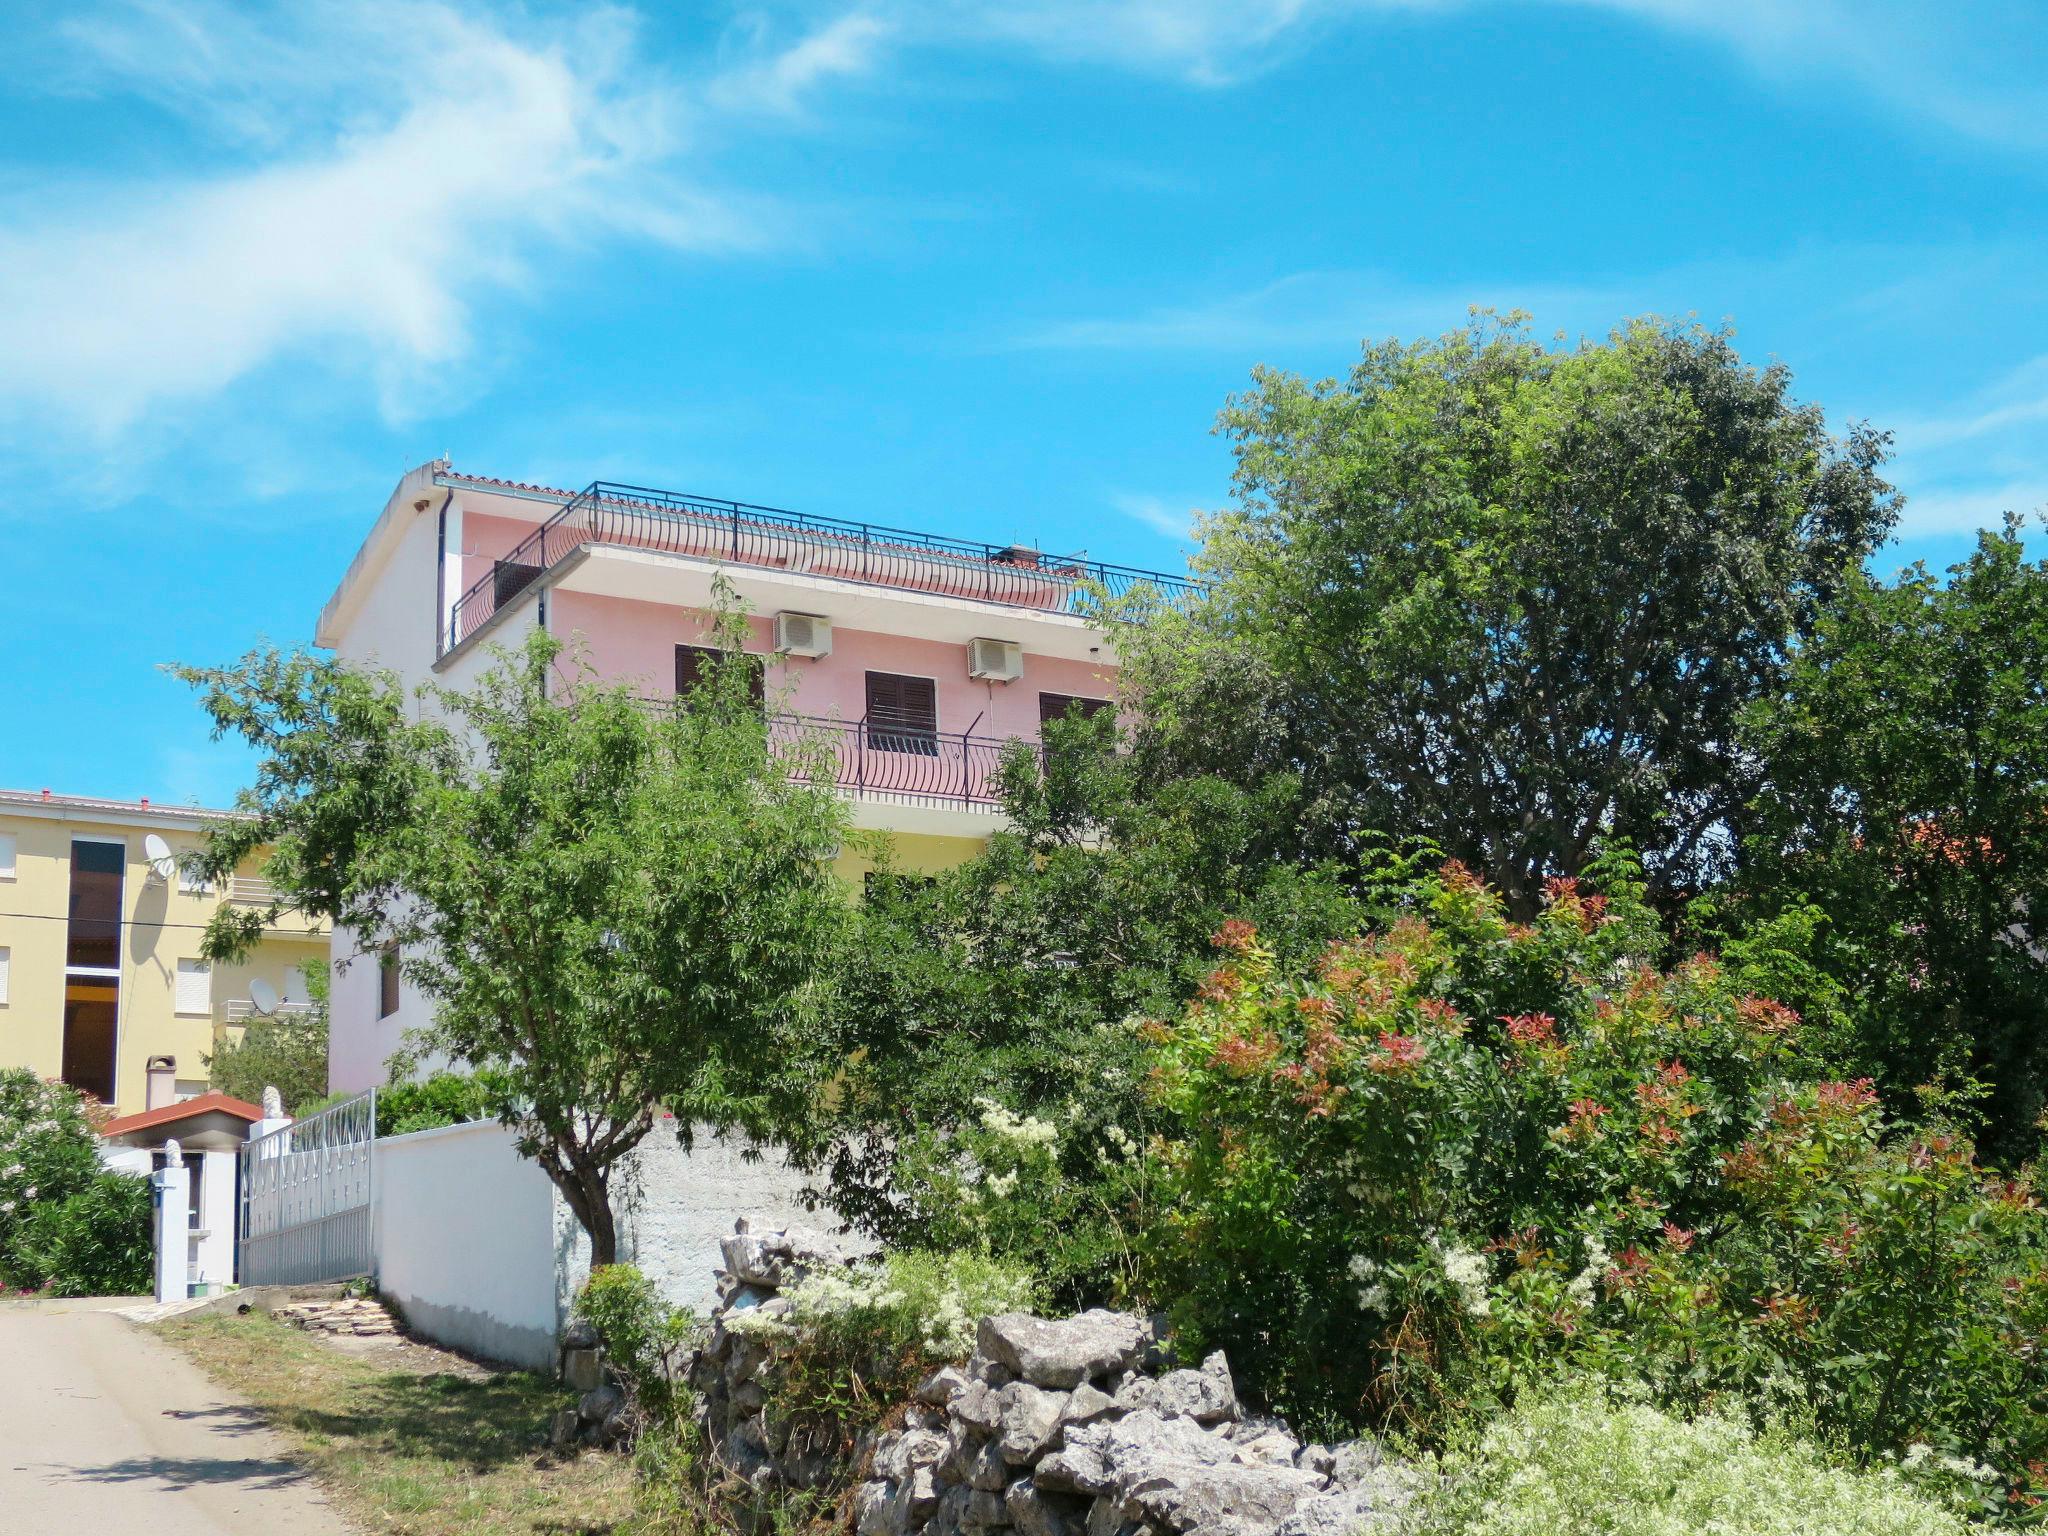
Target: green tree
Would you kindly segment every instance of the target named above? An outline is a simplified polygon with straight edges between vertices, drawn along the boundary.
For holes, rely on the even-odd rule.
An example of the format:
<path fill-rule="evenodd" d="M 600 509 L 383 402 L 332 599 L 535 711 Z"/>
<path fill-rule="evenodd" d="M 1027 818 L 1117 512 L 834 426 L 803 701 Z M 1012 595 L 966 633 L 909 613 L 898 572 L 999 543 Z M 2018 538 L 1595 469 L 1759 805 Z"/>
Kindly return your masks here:
<path fill-rule="evenodd" d="M 1579 873 L 1599 842 L 1625 840 L 1642 852 L 1655 891 L 1683 890 L 1727 852 L 1730 819 L 1755 789 L 1757 769 L 1735 739 L 1741 711 L 1779 685 L 1792 648 L 1892 523 L 1896 496 L 1878 474 L 1888 439 L 1861 426 L 1833 438 L 1818 407 L 1793 401 L 1786 368 L 1744 366 L 1726 333 L 1644 319 L 1625 323 L 1603 342 L 1548 349 L 1530 338 L 1522 317 L 1484 317 L 1433 342 L 1371 344 L 1347 380 L 1316 383 L 1266 368 L 1223 412 L 1218 429 L 1235 443 L 1237 506 L 1208 520 L 1200 563 L 1217 583 L 1188 615 L 1149 613 L 1118 637 L 1127 682 L 1148 720 L 1141 747 L 1155 777 L 1222 771 L 1241 784 L 1286 775 L 1310 856 L 1348 855 L 1359 828 L 1427 838 L 1483 874 L 1523 917 L 1537 911 L 1545 877 Z"/>
<path fill-rule="evenodd" d="M 390 676 L 299 653 L 255 652 L 230 669 L 186 669 L 220 735 L 239 735 L 262 754 L 255 786 L 240 799 L 247 816 L 212 831 L 204 863 L 216 874 L 258 857 L 283 894 L 273 909 L 223 909 L 207 936 L 210 954 L 233 956 L 288 907 L 329 919 L 369 955 L 395 944 L 403 972 L 433 1000 L 433 1020 L 410 1043 L 476 1070 L 525 1155 L 536 1159 L 590 1235 L 594 1265 L 617 1257 L 610 1174 L 669 1108 L 686 1140 L 695 1121 L 769 1134 L 787 1105 L 777 1075 L 799 1009 L 844 908 L 825 861 L 843 833 L 837 797 L 798 781 L 770 741 L 743 662 L 712 664 L 687 704 L 655 709 L 569 663 L 557 641 L 538 633 L 463 690 L 425 685 L 418 712 Z"/>
<path fill-rule="evenodd" d="M 1771 769 L 1767 792 L 1759 797 L 1731 924 L 1744 925 L 1802 908 L 1826 915 L 1813 929 L 1810 953 L 1844 990 L 1852 1029 L 1842 1048 L 1852 1068 L 1876 1075 L 1894 1095 L 1941 1075 L 1975 1075 L 1991 1085 L 1989 1144 L 2005 1156 L 2031 1149 L 2033 1127 L 2048 1097 L 2048 685 L 2048 562 L 2028 562 L 2014 521 L 1939 579 L 1918 564 L 1890 583 L 1863 577 L 1851 584 L 1794 661 L 1782 691 L 1757 703 L 1747 723 L 1743 744 Z"/>
<path fill-rule="evenodd" d="M 212 1088 L 258 1104 L 266 1087 L 277 1087 L 287 1112 L 296 1115 L 327 1095 L 329 1022 L 327 969 L 324 963 L 310 962 L 301 969 L 308 983 L 310 1001 L 307 1007 L 249 1019 L 239 1040 L 225 1040 L 217 1051 L 201 1058 L 208 1068 Z"/>
<path fill-rule="evenodd" d="M 1290 957 L 1306 961 L 1330 936 L 1355 929 L 1360 913 L 1335 869 L 1299 868 L 1278 857 L 1291 798 L 1284 787 L 1267 795 L 1215 778 L 1183 779 L 1147 796 L 1137 793 L 1139 773 L 1109 716 L 1052 722 L 1043 757 L 1015 747 L 1001 776 L 1009 822 L 976 858 L 927 880 L 879 870 L 840 953 L 828 1024 L 812 1044 L 833 1081 L 806 1151 L 828 1174 L 833 1208 L 891 1246 L 982 1246 L 1029 1261 L 1062 1304 L 1112 1296 L 1130 1279 L 1132 1247 L 1122 1181 L 1128 1154 L 1146 1136 L 1145 1049 L 1129 1019 L 1178 1010 L 1215 961 L 1210 938 L 1227 917 L 1249 913 Z M 1011 1194 L 986 1206 L 962 1197 L 960 1175 L 993 1175 Z M 1054 1139 L 1019 1150 L 1002 1133 L 1024 1115 L 1054 1129 Z"/>

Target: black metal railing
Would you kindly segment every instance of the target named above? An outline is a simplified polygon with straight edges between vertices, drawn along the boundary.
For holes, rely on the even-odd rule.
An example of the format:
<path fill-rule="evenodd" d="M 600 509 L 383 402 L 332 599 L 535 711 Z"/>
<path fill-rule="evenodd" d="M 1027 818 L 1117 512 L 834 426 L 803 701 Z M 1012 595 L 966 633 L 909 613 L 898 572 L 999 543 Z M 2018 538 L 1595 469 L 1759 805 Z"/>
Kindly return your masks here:
<path fill-rule="evenodd" d="M 532 580 L 580 547 L 596 544 L 651 550 L 867 584 L 969 598 L 1037 611 L 1091 614 L 1105 601 L 1147 588 L 1162 602 L 1184 607 L 1204 586 L 1187 578 L 1013 546 L 1000 546 L 615 483 L 595 482 L 564 504 L 464 593 L 449 614 L 443 649 L 451 649 L 475 632 Z"/>
<path fill-rule="evenodd" d="M 999 803 L 996 771 L 1009 740 L 959 733 L 921 730 L 895 725 L 780 715 L 769 718 L 770 750 L 783 750 L 799 775 L 813 782 L 826 782 L 847 792 L 987 808 Z"/>

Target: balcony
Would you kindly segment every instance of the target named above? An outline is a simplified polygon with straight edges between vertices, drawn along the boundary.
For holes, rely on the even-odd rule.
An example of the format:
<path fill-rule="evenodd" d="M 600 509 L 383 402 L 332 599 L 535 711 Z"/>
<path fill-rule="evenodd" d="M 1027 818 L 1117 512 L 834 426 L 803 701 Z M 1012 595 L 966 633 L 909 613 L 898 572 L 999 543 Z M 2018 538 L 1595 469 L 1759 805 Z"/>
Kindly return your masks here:
<path fill-rule="evenodd" d="M 441 640 L 444 655 L 479 631 L 522 590 L 575 554 L 592 545 L 693 557 L 704 561 L 800 574 L 872 588 L 885 588 L 993 604 L 1030 612 L 1092 617 L 1105 601 L 1142 591 L 1171 606 L 1185 606 L 1203 591 L 1202 584 L 1176 576 L 1010 546 L 1000 546 L 598 481 L 565 503 L 467 590 L 452 607 Z"/>
<path fill-rule="evenodd" d="M 237 875 L 229 878 L 226 884 L 226 898 L 232 905 L 267 906 L 278 897 L 278 887 L 267 878 Z"/>
<path fill-rule="evenodd" d="M 216 1024 L 218 1028 L 242 1028 L 262 1015 L 251 1000 L 244 998 L 223 1000 L 216 1008 Z M 304 1014 L 314 1006 L 306 1002 L 280 1002 L 269 1016 L 284 1017 Z"/>

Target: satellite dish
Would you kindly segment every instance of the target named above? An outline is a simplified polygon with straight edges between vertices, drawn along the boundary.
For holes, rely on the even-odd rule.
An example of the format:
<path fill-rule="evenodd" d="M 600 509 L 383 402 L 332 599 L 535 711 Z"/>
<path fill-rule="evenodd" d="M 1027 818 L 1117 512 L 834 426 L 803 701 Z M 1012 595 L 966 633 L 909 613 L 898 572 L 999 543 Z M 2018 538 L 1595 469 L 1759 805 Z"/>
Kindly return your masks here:
<path fill-rule="evenodd" d="M 258 1014 L 267 1017 L 274 1015 L 280 1004 L 279 994 L 269 982 L 260 978 L 254 978 L 248 984 L 249 1001 Z"/>
<path fill-rule="evenodd" d="M 177 868 L 176 857 L 166 841 L 159 834 L 151 833 L 144 836 L 144 856 L 150 867 L 150 880 L 155 883 L 168 881 Z"/>

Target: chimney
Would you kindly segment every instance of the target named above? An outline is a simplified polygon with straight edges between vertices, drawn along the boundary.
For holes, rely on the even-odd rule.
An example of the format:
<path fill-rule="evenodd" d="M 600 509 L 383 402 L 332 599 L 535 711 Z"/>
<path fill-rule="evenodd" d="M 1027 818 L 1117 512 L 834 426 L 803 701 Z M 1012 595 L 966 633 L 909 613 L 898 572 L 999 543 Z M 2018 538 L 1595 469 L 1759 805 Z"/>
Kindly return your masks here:
<path fill-rule="evenodd" d="M 146 1064 L 146 1089 L 145 1110 L 153 1110 L 176 1102 L 175 1070 L 176 1066 L 175 1056 L 157 1055 L 149 1058 Z"/>

